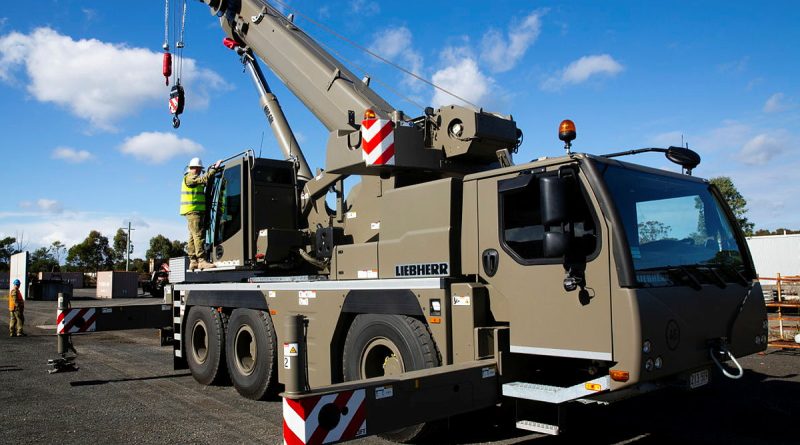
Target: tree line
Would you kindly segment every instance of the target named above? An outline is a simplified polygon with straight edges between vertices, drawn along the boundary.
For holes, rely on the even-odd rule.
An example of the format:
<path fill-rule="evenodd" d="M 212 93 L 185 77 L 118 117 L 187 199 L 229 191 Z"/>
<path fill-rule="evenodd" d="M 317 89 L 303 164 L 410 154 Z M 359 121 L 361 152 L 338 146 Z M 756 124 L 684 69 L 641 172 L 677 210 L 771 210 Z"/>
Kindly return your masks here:
<path fill-rule="evenodd" d="M 30 253 L 28 271 L 33 272 L 75 271 L 84 272 L 119 270 L 125 270 L 127 242 L 125 230 L 119 229 L 111 240 L 96 230 L 92 230 L 82 242 L 68 248 L 61 241 L 54 241 L 51 245 L 38 248 Z M 148 272 L 150 259 L 164 261 L 171 257 L 186 256 L 186 242 L 171 239 L 159 234 L 149 240 L 149 247 L 144 258 L 130 258 L 129 271 Z M 0 238 L 0 270 L 8 270 L 10 266 L 10 257 L 25 248 L 15 237 Z"/>
<path fill-rule="evenodd" d="M 124 270 L 126 254 L 126 232 L 119 228 L 111 241 L 97 230 L 92 230 L 84 241 L 68 248 L 59 241 L 54 241 L 50 246 L 38 248 L 31 253 L 29 271 L 33 272 L 50 271 L 89 271 Z M 716 186 L 731 209 L 736 219 L 746 236 L 761 235 L 797 234 L 800 230 L 779 228 L 774 231 L 763 229 L 754 230 L 754 225 L 747 217 L 747 202 L 734 185 L 730 177 L 722 176 L 709 179 Z M 185 256 L 186 242 L 171 240 L 159 234 L 152 238 L 144 259 L 138 258 L 131 259 L 130 270 L 148 272 L 148 260 L 162 261 L 172 257 Z M 10 256 L 24 249 L 22 241 L 10 236 L 0 240 L 0 271 L 9 269 Z M 653 232 L 652 236 L 657 236 L 655 232 L 665 228 L 645 225 L 644 230 Z M 66 261 L 61 265 L 62 257 Z M 644 228 L 640 225 L 640 231 Z"/>

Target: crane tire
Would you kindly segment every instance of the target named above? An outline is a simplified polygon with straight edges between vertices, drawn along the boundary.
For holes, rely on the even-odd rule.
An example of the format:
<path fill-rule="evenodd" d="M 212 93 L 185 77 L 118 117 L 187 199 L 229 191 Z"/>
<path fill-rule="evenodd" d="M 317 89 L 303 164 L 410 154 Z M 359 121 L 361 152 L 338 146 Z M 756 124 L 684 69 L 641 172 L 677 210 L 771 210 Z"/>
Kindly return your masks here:
<path fill-rule="evenodd" d="M 186 325 L 186 360 L 192 375 L 200 384 L 209 385 L 224 383 L 227 377 L 227 370 L 224 360 L 224 351 L 227 316 L 211 307 L 194 306 L 189 309 Z"/>
<path fill-rule="evenodd" d="M 355 317 L 348 331 L 343 348 L 343 376 L 345 381 L 351 381 L 434 367 L 441 365 L 441 357 L 427 325 L 421 321 L 405 315 L 383 314 L 360 314 Z M 413 442 L 428 436 L 438 429 L 440 422 L 427 422 L 380 434 L 385 438 L 392 441 L 404 443 Z"/>
<path fill-rule="evenodd" d="M 229 321 L 226 345 L 226 360 L 231 380 L 238 393 L 246 398 L 254 400 L 262 400 L 275 391 L 277 372 L 277 340 L 275 330 L 269 313 L 261 310 L 245 309 L 240 308 L 233 311 Z"/>

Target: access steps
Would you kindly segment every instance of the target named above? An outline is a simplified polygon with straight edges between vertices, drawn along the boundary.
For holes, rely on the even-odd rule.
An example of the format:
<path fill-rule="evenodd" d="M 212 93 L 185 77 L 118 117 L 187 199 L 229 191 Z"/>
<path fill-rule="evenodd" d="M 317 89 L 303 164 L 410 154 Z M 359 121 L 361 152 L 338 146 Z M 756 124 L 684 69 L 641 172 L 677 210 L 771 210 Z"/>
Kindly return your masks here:
<path fill-rule="evenodd" d="M 564 387 L 526 382 L 510 382 L 502 385 L 502 395 L 506 397 L 550 404 L 558 409 L 557 421 L 555 424 L 530 420 L 519 420 L 515 423 L 517 428 L 549 435 L 558 435 L 562 432 L 563 404 L 570 401 L 579 400 L 610 389 L 610 379 L 608 375 L 568 387 Z"/>

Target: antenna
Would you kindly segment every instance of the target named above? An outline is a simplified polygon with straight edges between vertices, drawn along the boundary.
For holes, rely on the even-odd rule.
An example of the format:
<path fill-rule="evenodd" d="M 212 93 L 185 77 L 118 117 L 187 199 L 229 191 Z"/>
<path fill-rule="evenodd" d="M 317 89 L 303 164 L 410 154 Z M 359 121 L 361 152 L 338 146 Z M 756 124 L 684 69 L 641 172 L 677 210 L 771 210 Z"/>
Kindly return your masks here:
<path fill-rule="evenodd" d="M 259 147 L 259 156 L 258 156 L 260 159 L 262 150 L 264 137 L 264 132 L 262 129 L 261 138 L 261 139 Z"/>

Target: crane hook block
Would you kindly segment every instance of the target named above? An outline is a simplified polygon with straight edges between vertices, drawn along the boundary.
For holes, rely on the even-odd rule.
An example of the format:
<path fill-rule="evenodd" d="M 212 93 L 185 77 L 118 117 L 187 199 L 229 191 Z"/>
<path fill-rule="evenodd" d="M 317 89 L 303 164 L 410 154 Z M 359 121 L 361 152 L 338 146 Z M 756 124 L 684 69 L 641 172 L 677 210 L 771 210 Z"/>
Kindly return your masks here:
<path fill-rule="evenodd" d="M 176 116 L 176 117 L 182 113 L 184 109 L 185 101 L 185 96 L 183 86 L 179 84 L 175 84 L 171 89 L 169 101 L 169 109 L 170 113 Z"/>
<path fill-rule="evenodd" d="M 169 78 L 172 74 L 172 55 L 168 52 L 164 52 L 163 56 L 162 69 L 162 73 L 165 78 L 165 85 L 169 85 Z"/>

